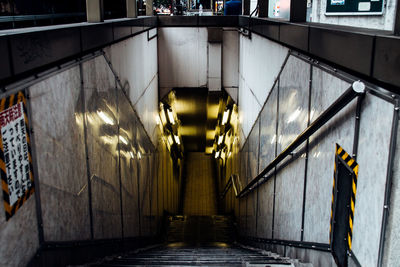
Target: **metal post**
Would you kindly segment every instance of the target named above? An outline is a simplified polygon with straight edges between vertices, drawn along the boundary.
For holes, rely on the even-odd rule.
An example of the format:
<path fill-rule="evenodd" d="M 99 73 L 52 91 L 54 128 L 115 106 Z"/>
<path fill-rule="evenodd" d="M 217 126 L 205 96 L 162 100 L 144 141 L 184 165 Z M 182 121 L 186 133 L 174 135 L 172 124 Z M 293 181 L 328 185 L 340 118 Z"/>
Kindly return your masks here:
<path fill-rule="evenodd" d="M 38 167 L 36 159 L 36 152 L 35 137 L 33 129 L 33 125 L 32 112 L 31 103 L 29 93 L 29 89 L 25 87 L 24 92 L 27 99 L 27 107 L 29 127 L 31 129 L 27 129 L 29 132 L 31 143 L 31 151 L 33 170 L 34 182 L 35 196 L 36 210 L 36 214 L 37 220 L 39 245 L 42 246 L 45 242 L 43 226 L 43 220 L 41 204 L 40 187 L 39 175 L 38 171 Z"/>
<path fill-rule="evenodd" d="M 147 0 L 146 3 L 146 16 L 153 16 L 153 1 L 151 0 Z"/>
<path fill-rule="evenodd" d="M 307 0 L 291 0 L 290 3 L 290 22 L 304 22 L 306 21 L 307 5 Z"/>
<path fill-rule="evenodd" d="M 395 13 L 394 29 L 393 27 L 394 31 L 394 35 L 400 35 L 400 2 L 398 1 L 397 0 L 396 15 Z"/>
<path fill-rule="evenodd" d="M 137 4 L 136 0 L 126 0 L 126 4 L 127 18 L 137 18 Z"/>
<path fill-rule="evenodd" d="M 103 0 L 86 0 L 86 4 L 87 22 L 95 23 L 98 22 L 103 22 L 104 20 L 104 9 Z"/>
<path fill-rule="evenodd" d="M 306 144 L 306 149 L 305 154 L 306 152 L 305 163 L 304 181 L 303 190 L 303 196 L 302 211 L 301 232 L 301 241 L 304 241 L 304 234 L 305 214 L 305 207 L 306 203 L 307 187 L 308 167 L 309 147 L 309 139 L 307 139 Z M 309 92 L 308 103 L 308 114 L 307 127 L 311 126 L 310 125 L 311 119 L 310 115 L 311 113 L 311 101 L 312 85 L 313 69 L 313 65 L 310 64 L 309 89 L 308 94 Z"/>
<path fill-rule="evenodd" d="M 243 15 L 248 15 L 246 16 L 250 15 L 250 0 L 243 0 L 242 9 L 243 7 Z"/>
<path fill-rule="evenodd" d="M 386 182 L 385 191 L 385 196 L 384 200 L 383 213 L 381 228 L 379 249 L 378 260 L 378 267 L 382 266 L 383 262 L 384 251 L 386 231 L 387 226 L 388 222 L 390 203 L 391 197 L 392 185 L 393 171 L 395 156 L 397 141 L 397 137 L 399 122 L 399 107 L 400 103 L 399 99 L 396 99 L 393 116 L 391 135 L 390 142 L 390 146 L 388 162 Z"/>
<path fill-rule="evenodd" d="M 269 7 L 269 1 L 267 0 L 258 0 L 258 9 L 259 7 L 258 13 L 258 17 L 261 18 L 265 17 L 266 18 L 268 17 Z"/>
<path fill-rule="evenodd" d="M 93 241 L 94 237 L 93 217 L 92 196 L 91 176 L 90 165 L 89 155 L 88 142 L 88 135 L 87 131 L 88 125 L 87 113 L 88 115 L 86 104 L 85 89 L 84 85 L 83 72 L 83 68 L 82 63 L 79 63 L 80 76 L 81 80 L 81 89 L 82 99 L 83 111 L 84 117 L 83 115 L 84 123 L 83 121 L 85 150 L 86 158 L 87 182 L 88 192 L 88 207 L 89 211 L 90 227 L 91 238 Z"/>

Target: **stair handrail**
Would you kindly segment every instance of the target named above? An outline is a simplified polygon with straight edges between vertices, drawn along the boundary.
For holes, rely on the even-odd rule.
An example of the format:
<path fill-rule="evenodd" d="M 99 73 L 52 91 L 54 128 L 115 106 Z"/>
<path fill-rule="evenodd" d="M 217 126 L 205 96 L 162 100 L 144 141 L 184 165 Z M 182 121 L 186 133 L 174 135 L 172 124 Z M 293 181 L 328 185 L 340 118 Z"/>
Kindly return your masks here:
<path fill-rule="evenodd" d="M 249 193 L 262 184 L 261 181 L 267 173 L 274 169 L 280 163 L 297 148 L 313 134 L 323 126 L 341 110 L 355 98 L 365 93 L 365 84 L 359 81 L 356 81 L 334 102 L 312 123 L 300 134 L 296 137 L 294 141 L 290 144 L 272 161 L 254 178 L 243 188 L 236 197 L 241 198 Z"/>

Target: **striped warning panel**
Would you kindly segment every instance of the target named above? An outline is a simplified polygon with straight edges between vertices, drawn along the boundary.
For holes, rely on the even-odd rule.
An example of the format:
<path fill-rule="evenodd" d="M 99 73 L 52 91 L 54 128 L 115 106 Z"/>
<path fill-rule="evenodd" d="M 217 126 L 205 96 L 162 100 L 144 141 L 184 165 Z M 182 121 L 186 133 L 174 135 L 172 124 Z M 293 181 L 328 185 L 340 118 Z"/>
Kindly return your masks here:
<path fill-rule="evenodd" d="M 352 173 L 351 177 L 351 192 L 349 210 L 348 227 L 348 231 L 346 235 L 348 247 L 350 251 L 352 247 L 352 238 L 354 217 L 355 205 L 357 186 L 358 175 L 359 165 L 340 145 L 336 144 L 335 158 L 334 169 L 334 176 L 332 192 L 331 218 L 330 221 L 330 243 L 332 243 L 332 232 L 334 216 L 335 202 L 335 196 L 336 188 L 338 181 L 338 165 L 339 161 L 346 165 L 348 169 L 350 169 Z"/>
<path fill-rule="evenodd" d="M 31 142 L 29 134 L 29 127 L 25 93 L 21 91 L 0 100 L 0 172 L 6 218 L 7 221 L 14 215 L 34 192 L 34 184 L 33 169 L 31 147 Z"/>

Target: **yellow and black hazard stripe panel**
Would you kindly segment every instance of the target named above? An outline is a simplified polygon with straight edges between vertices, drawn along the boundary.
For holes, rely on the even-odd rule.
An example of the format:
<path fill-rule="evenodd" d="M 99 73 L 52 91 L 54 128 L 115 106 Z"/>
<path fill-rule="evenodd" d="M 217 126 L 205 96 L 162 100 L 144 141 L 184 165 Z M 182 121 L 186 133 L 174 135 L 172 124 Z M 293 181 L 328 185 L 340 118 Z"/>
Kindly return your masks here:
<path fill-rule="evenodd" d="M 333 255 L 339 266 L 344 266 L 340 263 L 342 260 L 347 262 L 346 252 L 352 248 L 352 238 L 356 195 L 358 174 L 359 166 L 353 157 L 350 156 L 340 145 L 336 144 L 334 168 L 334 175 L 332 191 L 332 199 L 330 225 L 329 243 L 330 243 Z"/>
<path fill-rule="evenodd" d="M 23 137 L 22 141 L 18 139 L 13 142 L 20 142 L 22 145 L 18 146 L 27 152 L 23 155 L 27 157 L 24 160 L 29 163 L 24 166 L 20 164 L 20 169 L 19 167 L 20 174 L 25 176 L 26 186 L 22 189 L 18 188 L 18 199 L 11 203 L 10 189 L 15 189 L 15 185 L 11 183 L 11 179 L 10 178 L 13 174 L 7 166 L 21 162 L 23 156 L 16 157 L 15 162 L 10 162 L 9 154 L 4 152 L 7 148 L 5 143 L 4 145 L 3 126 L 3 120 L 5 120 L 4 116 L 0 116 L 0 172 L 2 187 L 6 220 L 9 220 L 27 200 L 34 192 L 34 183 L 32 159 L 31 142 L 29 132 L 29 127 L 26 98 L 24 92 L 21 91 L 0 100 L 0 114 L 2 114 L 8 110 L 10 110 L 18 104 L 22 103 L 23 120 L 20 120 L 21 124 L 17 128 L 19 127 L 22 138 Z M 13 114 L 12 110 L 9 114 Z M 19 181 L 18 184 L 20 186 Z M 15 168 L 14 173 L 15 175 Z"/>

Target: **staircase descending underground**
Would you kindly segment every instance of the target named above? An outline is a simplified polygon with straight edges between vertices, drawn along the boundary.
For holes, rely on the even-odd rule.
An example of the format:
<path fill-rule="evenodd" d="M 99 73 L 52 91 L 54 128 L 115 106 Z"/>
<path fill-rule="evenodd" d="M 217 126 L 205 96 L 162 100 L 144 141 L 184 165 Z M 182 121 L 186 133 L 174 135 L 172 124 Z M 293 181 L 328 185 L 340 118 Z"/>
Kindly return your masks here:
<path fill-rule="evenodd" d="M 231 217 L 225 216 L 169 216 L 166 220 L 166 226 L 165 243 L 147 248 L 106 258 L 98 262 L 88 265 L 93 267 L 102 266 L 122 267 L 123 266 L 209 266 L 240 266 L 258 267 L 301 266 L 311 266 L 301 264 L 297 261 L 281 257 L 277 254 L 243 246 L 235 242 L 235 232 Z"/>

